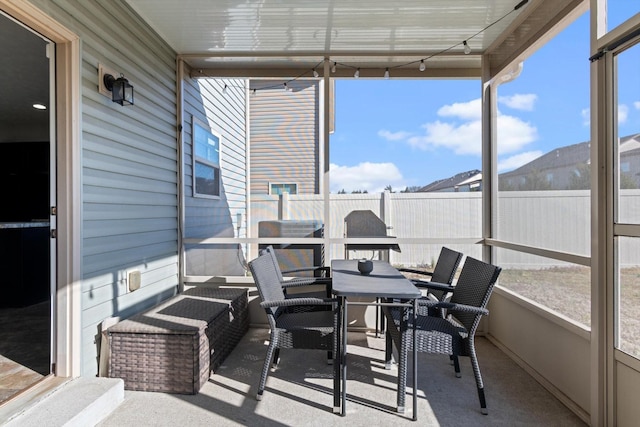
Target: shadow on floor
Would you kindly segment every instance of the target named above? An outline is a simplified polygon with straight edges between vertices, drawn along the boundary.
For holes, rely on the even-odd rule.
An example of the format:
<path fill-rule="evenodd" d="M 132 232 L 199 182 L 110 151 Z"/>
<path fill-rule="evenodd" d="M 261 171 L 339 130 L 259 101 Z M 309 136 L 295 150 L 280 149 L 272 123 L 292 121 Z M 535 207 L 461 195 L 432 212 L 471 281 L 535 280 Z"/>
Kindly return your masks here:
<path fill-rule="evenodd" d="M 269 334 L 267 330 L 252 328 L 219 369 L 197 395 L 181 395 L 146 392 L 126 392 L 125 402 L 99 425 L 104 427 L 154 425 L 162 426 L 249 425 L 273 426 L 296 425 L 340 425 L 359 426 L 412 424 L 411 395 L 407 395 L 407 411 L 403 415 L 395 412 L 397 369 L 384 370 L 384 339 L 363 333 L 349 333 L 347 394 L 346 417 L 333 414 L 332 366 L 326 364 L 326 355 L 323 351 L 282 350 L 279 367 L 269 374 L 263 400 L 258 402 L 255 397 Z M 489 415 L 481 415 L 472 371 L 468 358 L 461 358 L 462 378 L 456 378 L 447 356 L 419 354 L 418 391 L 418 425 L 451 426 L 469 425 L 478 426 L 585 426 L 583 422 L 530 376 L 487 340 L 478 337 L 477 349 L 485 384 Z"/>

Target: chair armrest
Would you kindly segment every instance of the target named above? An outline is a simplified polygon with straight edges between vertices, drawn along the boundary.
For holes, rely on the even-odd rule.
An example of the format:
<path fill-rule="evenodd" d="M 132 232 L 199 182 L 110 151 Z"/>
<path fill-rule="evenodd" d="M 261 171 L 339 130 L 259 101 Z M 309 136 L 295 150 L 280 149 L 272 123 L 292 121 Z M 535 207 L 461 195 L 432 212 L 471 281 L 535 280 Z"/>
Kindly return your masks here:
<path fill-rule="evenodd" d="M 447 309 L 448 312 L 453 311 L 472 313 L 484 315 L 488 315 L 489 311 L 484 308 L 478 307 L 455 303 L 447 302 L 423 300 L 419 300 L 418 304 L 421 306 L 439 308 Z"/>
<path fill-rule="evenodd" d="M 447 284 L 436 282 L 429 282 L 417 280 L 412 280 L 412 282 L 416 287 L 448 292 L 453 292 L 455 288 L 454 286 Z"/>
<path fill-rule="evenodd" d="M 316 305 L 320 306 L 325 305 L 333 305 L 338 303 L 337 299 L 333 299 L 313 298 L 289 298 L 291 299 L 262 302 L 259 305 L 263 308 L 277 307 L 292 306 L 312 306 Z"/>
<path fill-rule="evenodd" d="M 314 278 L 310 277 L 308 278 L 296 278 L 288 280 L 281 282 L 281 286 L 286 289 L 288 288 L 304 286 L 315 285 L 321 285 L 330 286 L 332 282 L 331 283 L 331 278 Z"/>
<path fill-rule="evenodd" d="M 406 268 L 398 268 L 398 271 L 403 272 L 421 275 L 433 276 L 433 272 L 421 270 Z"/>
<path fill-rule="evenodd" d="M 310 267 L 305 267 L 286 270 L 282 270 L 282 274 L 288 274 L 300 272 L 315 271 L 324 271 L 327 277 L 330 275 L 330 267 L 328 266 L 312 266 Z"/>

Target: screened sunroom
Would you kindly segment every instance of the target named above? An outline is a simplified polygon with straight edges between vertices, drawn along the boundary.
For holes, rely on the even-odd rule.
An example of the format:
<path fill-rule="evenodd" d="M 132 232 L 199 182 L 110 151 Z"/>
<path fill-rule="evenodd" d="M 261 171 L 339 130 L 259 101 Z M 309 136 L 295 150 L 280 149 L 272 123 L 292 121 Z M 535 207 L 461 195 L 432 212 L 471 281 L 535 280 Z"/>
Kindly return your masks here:
<path fill-rule="evenodd" d="M 51 138 L 50 188 L 51 286 L 46 373 L 58 377 L 96 376 L 96 329 L 106 318 L 132 316 L 193 285 L 253 288 L 247 265 L 265 245 L 274 245 L 293 268 L 305 263 L 329 265 L 333 259 L 372 257 L 386 260 L 396 267 L 432 267 L 442 245 L 504 268 L 480 332 L 584 421 L 592 425 L 633 425 L 640 414 L 634 398 L 640 391 L 640 315 L 637 310 L 640 224 L 640 89 L 637 76 L 640 54 L 640 14 L 637 6 L 622 0 L 377 1 L 319 2 L 282 1 L 238 2 L 124 0 L 107 4 L 37 0 L 22 2 L 0 0 L 2 16 L 36 35 L 46 47 L 45 92 L 51 104 L 45 138 Z M 135 90 L 135 104 L 122 108 L 104 93 L 104 74 L 126 77 Z M 355 212 L 370 212 L 383 225 L 380 232 L 354 234 L 347 218 Z M 356 332 L 375 328 L 375 309 L 361 309 L 349 325 Z M 21 96 L 3 105 L 3 130 L 22 122 L 10 115 Z M 250 312 L 252 325 L 266 325 L 254 291 Z M 534 110 L 546 111 L 545 120 L 535 121 Z M 15 79 L 30 67 L 14 70 Z"/>

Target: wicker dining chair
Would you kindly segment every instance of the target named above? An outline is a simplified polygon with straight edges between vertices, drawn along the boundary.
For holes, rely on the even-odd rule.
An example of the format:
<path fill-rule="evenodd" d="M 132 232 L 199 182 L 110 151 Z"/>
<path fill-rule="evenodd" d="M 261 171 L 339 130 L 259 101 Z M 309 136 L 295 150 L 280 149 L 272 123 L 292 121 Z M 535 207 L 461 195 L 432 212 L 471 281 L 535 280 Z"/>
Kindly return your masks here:
<path fill-rule="evenodd" d="M 453 291 L 453 282 L 455 274 L 463 257 L 463 254 L 443 246 L 435 265 L 433 271 L 428 271 L 406 268 L 399 268 L 399 271 L 415 275 L 428 276 L 430 280 L 418 279 L 411 279 L 412 283 L 418 288 L 427 290 L 427 298 L 440 301 L 444 301 Z M 431 308 L 431 314 L 444 316 L 444 311 L 436 308 Z"/>
<path fill-rule="evenodd" d="M 248 263 L 261 298 L 260 306 L 265 309 L 270 328 L 270 339 L 266 354 L 257 394 L 257 400 L 261 400 L 264 390 L 270 365 L 274 359 L 275 352 L 281 349 L 313 349 L 327 351 L 329 355 L 337 355 L 338 308 L 336 299 L 320 298 L 285 298 L 278 274 L 270 255 L 266 253 Z M 330 306 L 330 311 L 306 311 L 298 312 L 286 310 L 296 306 Z M 336 381 L 337 375 L 338 363 L 334 363 L 334 387 L 338 386 Z"/>
<path fill-rule="evenodd" d="M 403 334 L 400 333 L 401 311 L 393 308 L 384 307 L 384 312 L 388 322 L 386 346 L 386 363 L 390 366 L 393 344 L 398 349 L 402 348 L 400 344 L 402 339 L 408 340 L 404 354 L 399 354 L 399 372 L 398 376 L 399 386 L 406 386 L 406 374 L 407 352 L 412 351 L 414 343 L 418 352 L 446 354 L 452 356 L 456 377 L 460 376 L 459 356 L 469 356 L 476 382 L 482 414 L 487 414 L 487 409 L 483 382 L 475 349 L 475 335 L 481 316 L 490 314 L 486 308 L 494 286 L 501 271 L 500 267 L 485 263 L 467 256 L 450 301 L 436 301 L 425 299 L 420 300 L 415 326 L 411 315 L 408 319 L 408 326 Z M 429 315 L 428 308 L 447 309 L 447 317 Z M 413 330 L 414 326 L 416 330 L 416 343 L 413 342 Z"/>
<path fill-rule="evenodd" d="M 297 287 L 315 285 L 324 285 L 325 291 L 313 291 L 301 293 L 292 293 L 291 297 L 306 297 L 329 298 L 332 296 L 331 287 L 330 267 L 326 266 L 312 266 L 286 270 L 281 270 L 279 262 L 275 250 L 271 244 L 259 250 L 259 255 L 266 254 L 270 256 L 279 280 L 284 290 L 285 296 L 290 297 L 286 289 Z M 307 271 L 320 272 L 323 276 L 315 277 L 301 277 L 285 278 L 285 274 L 292 274 L 300 272 L 309 272 Z"/>

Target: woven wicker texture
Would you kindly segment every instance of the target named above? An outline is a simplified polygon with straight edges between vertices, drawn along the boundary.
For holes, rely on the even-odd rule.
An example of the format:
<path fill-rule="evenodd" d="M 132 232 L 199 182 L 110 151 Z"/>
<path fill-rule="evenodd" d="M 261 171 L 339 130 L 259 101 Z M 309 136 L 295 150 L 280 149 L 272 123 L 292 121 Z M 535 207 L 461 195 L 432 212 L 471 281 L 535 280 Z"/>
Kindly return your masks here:
<path fill-rule="evenodd" d="M 108 376 L 122 378 L 125 382 L 125 388 L 129 390 L 154 391 L 176 393 L 195 394 L 208 379 L 211 372 L 219 366 L 248 329 L 247 289 L 233 289 L 193 288 L 145 312 L 138 314 L 111 327 L 108 331 L 110 355 Z"/>
<path fill-rule="evenodd" d="M 264 253 L 257 258 L 250 262 L 249 266 L 256 284 L 262 301 L 261 306 L 265 309 L 271 330 L 270 335 L 270 341 L 267 349 L 257 393 L 257 400 L 261 399 L 265 386 L 270 364 L 277 359 L 281 348 L 292 349 L 310 349 L 325 350 L 337 355 L 337 341 L 335 332 L 338 326 L 338 315 L 336 301 L 324 298 L 285 298 L 279 276 L 271 254 Z M 297 306 L 330 307 L 331 311 L 306 311 L 298 312 L 289 309 Z M 334 367 L 334 376 L 337 369 L 337 363 Z"/>
<path fill-rule="evenodd" d="M 442 247 L 436 264 L 432 272 L 410 269 L 401 268 L 400 271 L 421 275 L 430 276 L 429 281 L 444 284 L 452 284 L 457 269 L 462 259 L 463 255 L 462 253 L 452 250 L 446 247 Z M 421 280 L 413 280 L 414 285 L 420 288 L 427 288 L 429 289 L 428 293 L 437 299 L 442 300 L 448 292 L 440 290 L 429 288 L 428 282 Z"/>
<path fill-rule="evenodd" d="M 386 359 L 390 362 L 392 342 L 399 348 L 399 387 L 406 386 L 407 352 L 412 351 L 414 344 L 419 352 L 447 354 L 453 358 L 456 374 L 459 374 L 458 356 L 470 356 L 482 411 L 486 413 L 486 404 L 483 383 L 475 351 L 474 337 L 482 315 L 488 314 L 486 307 L 501 268 L 467 257 L 450 302 L 425 301 L 421 303 L 415 324 L 416 334 L 416 342 L 414 343 L 412 329 L 414 325 L 412 316 L 405 317 L 407 328 L 402 328 L 402 310 L 387 307 L 383 310 L 388 322 Z M 447 318 L 443 318 L 439 315 L 429 315 L 429 309 L 433 307 L 447 308 Z M 398 397 L 398 406 L 404 406 L 404 395 Z"/>

